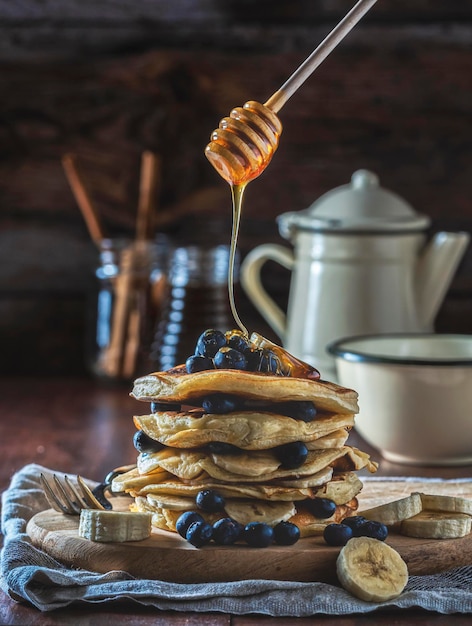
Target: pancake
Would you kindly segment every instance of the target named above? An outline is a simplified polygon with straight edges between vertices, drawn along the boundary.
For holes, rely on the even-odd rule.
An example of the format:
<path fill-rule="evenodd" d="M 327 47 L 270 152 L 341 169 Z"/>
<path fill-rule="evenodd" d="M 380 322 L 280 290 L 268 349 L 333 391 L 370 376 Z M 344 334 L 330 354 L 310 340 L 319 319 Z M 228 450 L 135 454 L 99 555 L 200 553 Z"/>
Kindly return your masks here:
<path fill-rule="evenodd" d="M 151 493 L 161 496 L 166 495 L 173 495 L 194 498 L 201 490 L 210 489 L 217 491 L 224 497 L 245 497 L 266 500 L 276 500 L 285 501 L 312 497 L 313 489 L 323 488 L 332 475 L 332 468 L 326 468 L 311 476 L 309 481 L 312 486 L 303 488 L 282 486 L 277 483 L 259 483 L 226 482 L 209 477 L 205 472 L 199 478 L 186 482 L 167 472 L 159 471 L 155 473 L 140 474 L 137 468 L 135 469 L 114 479 L 112 486 L 112 490 L 117 493 L 126 492 L 133 496 L 144 495 Z"/>
<path fill-rule="evenodd" d="M 363 455 L 347 445 L 340 448 L 332 448 L 309 451 L 305 462 L 295 469 L 284 467 L 282 462 L 273 451 L 256 452 L 234 455 L 210 454 L 202 450 L 196 451 L 191 451 L 168 448 L 151 454 L 147 453 L 139 455 L 137 462 L 137 467 L 140 474 L 151 474 L 157 470 L 163 470 L 183 480 L 200 480 L 211 478 L 230 483 L 264 482 L 265 483 L 282 478 L 315 476 L 342 458 L 341 468 L 347 470 L 357 470 L 370 465 L 370 461 L 367 455 Z"/>
<path fill-rule="evenodd" d="M 269 483 L 228 483 L 214 479 L 207 478 L 189 482 L 185 482 L 168 473 L 140 474 L 136 467 L 128 472 L 119 476 L 113 480 L 112 490 L 117 493 L 126 491 L 134 497 L 154 494 L 159 497 L 163 497 L 167 495 L 189 498 L 194 498 L 201 490 L 210 489 L 217 491 L 225 498 L 251 498 L 272 501 L 294 501 L 317 497 L 331 498 L 336 504 L 342 504 L 356 496 L 362 490 L 362 483 L 355 472 L 346 472 L 333 475 L 331 468 L 326 468 L 318 474 L 318 478 L 313 486 L 302 487 L 292 486 L 276 481 Z"/>
<path fill-rule="evenodd" d="M 322 534 L 326 526 L 331 523 L 341 523 L 347 517 L 356 514 L 358 507 L 358 501 L 356 497 L 351 500 L 343 504 L 338 504 L 333 515 L 329 518 L 317 518 L 300 504 L 297 510 L 296 514 L 288 520 L 299 527 L 300 531 L 300 536 L 305 537 Z"/>
<path fill-rule="evenodd" d="M 311 441 L 305 442 L 308 450 L 314 450 L 326 448 L 340 447 L 344 445 L 348 438 L 350 429 L 347 427 L 338 429 L 327 435 L 323 436 Z"/>
<path fill-rule="evenodd" d="M 145 401 L 173 402 L 194 404 L 196 400 L 213 393 L 225 393 L 243 397 L 247 399 L 271 402 L 302 401 L 313 401 L 318 410 L 342 414 L 353 414 L 358 413 L 357 392 L 327 381 L 290 377 L 238 370 L 222 369 L 207 370 L 187 375 L 184 365 L 171 370 L 153 373 L 139 378 L 135 381 L 131 395 L 138 400 Z"/>
<path fill-rule="evenodd" d="M 212 442 L 218 442 L 232 444 L 244 450 L 262 450 L 297 441 L 308 442 L 314 441 L 333 433 L 341 428 L 351 428 L 354 424 L 354 414 L 319 414 L 311 423 L 281 415 L 264 412 L 243 411 L 221 415 L 207 414 L 200 412 L 159 412 L 148 415 L 134 417 L 134 422 L 137 428 L 144 431 L 149 437 L 169 447 L 182 448 L 193 448 L 202 447 Z"/>
<path fill-rule="evenodd" d="M 223 517 L 230 517 L 243 525 L 251 521 L 262 522 L 273 526 L 282 521 L 289 521 L 297 525 L 300 530 L 301 538 L 321 534 L 328 523 L 340 523 L 345 517 L 355 514 L 358 508 L 358 499 L 354 497 L 346 503 L 337 505 L 335 511 L 330 518 L 318 518 L 311 513 L 303 502 L 269 502 L 239 499 L 227 500 L 224 511 L 216 513 L 199 512 L 206 521 L 212 524 Z M 134 510 L 141 512 L 148 512 L 152 514 L 152 525 L 159 529 L 176 532 L 176 522 L 184 510 L 194 510 L 194 507 L 177 510 L 162 506 L 159 500 L 155 500 L 152 495 L 145 497 L 137 497 L 135 501 Z"/>

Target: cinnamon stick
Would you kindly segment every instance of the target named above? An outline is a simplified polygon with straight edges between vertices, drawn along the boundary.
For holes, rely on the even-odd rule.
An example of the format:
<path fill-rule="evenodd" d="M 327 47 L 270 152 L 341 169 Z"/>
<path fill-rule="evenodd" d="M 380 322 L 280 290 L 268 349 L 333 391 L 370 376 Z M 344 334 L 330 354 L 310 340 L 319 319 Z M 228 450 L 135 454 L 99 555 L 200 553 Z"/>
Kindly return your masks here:
<path fill-rule="evenodd" d="M 150 239 L 152 235 L 153 220 L 156 207 L 156 199 L 157 191 L 161 176 L 161 162 L 158 156 L 150 151 L 144 151 L 142 155 L 139 198 L 136 227 L 136 237 L 138 241 Z"/>
<path fill-rule="evenodd" d="M 95 244 L 99 247 L 104 238 L 104 233 L 98 215 L 98 213 L 91 200 L 88 194 L 78 171 L 76 159 L 72 154 L 65 154 L 62 159 L 63 168 L 80 210 L 84 218 L 90 235 Z"/>

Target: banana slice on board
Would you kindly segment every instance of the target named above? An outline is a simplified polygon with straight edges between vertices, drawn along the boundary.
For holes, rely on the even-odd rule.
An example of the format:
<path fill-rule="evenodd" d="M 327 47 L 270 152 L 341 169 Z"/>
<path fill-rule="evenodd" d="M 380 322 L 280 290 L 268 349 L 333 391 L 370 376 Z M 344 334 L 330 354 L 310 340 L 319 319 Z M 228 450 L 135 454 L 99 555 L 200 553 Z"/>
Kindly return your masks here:
<path fill-rule="evenodd" d="M 446 512 L 451 512 L 467 514 L 472 516 L 472 500 L 463 497 L 443 495 L 436 495 L 420 493 L 422 504 L 422 509 L 426 510 Z"/>
<path fill-rule="evenodd" d="M 472 519 L 469 515 L 461 513 L 452 513 L 433 511 L 423 511 L 417 515 L 401 522 L 400 533 L 407 536 L 422 538 L 449 539 L 464 537 L 471 532 Z"/>
<path fill-rule="evenodd" d="M 145 513 L 112 511 L 84 509 L 80 513 L 79 532 L 79 536 L 97 542 L 114 542 L 137 541 L 143 540 L 151 535 L 151 514 Z"/>
<path fill-rule="evenodd" d="M 366 537 L 356 537 L 349 540 L 341 550 L 337 558 L 336 567 L 338 579 L 342 586 L 353 595 L 368 602 L 383 602 L 394 598 L 401 594 L 408 581 L 408 570 L 406 564 L 398 552 L 387 544 L 379 540 Z"/>
<path fill-rule="evenodd" d="M 419 493 L 413 493 L 408 496 L 394 501 L 365 510 L 359 513 L 368 519 L 384 523 L 389 526 L 414 516 L 418 514 L 422 511 L 423 507 L 421 496 Z"/>

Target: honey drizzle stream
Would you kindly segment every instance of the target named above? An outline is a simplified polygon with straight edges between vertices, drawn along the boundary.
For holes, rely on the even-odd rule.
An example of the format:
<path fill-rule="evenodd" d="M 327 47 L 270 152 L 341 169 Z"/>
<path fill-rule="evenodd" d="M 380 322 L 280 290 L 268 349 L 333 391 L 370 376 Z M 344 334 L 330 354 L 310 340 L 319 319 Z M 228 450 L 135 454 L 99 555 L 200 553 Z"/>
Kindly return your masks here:
<path fill-rule="evenodd" d="M 241 320 L 236 309 L 234 295 L 234 270 L 236 251 L 241 215 L 243 195 L 246 187 L 246 183 L 235 185 L 231 183 L 231 192 L 233 212 L 232 229 L 228 276 L 228 288 L 231 311 L 235 321 L 246 337 L 250 336 L 248 331 Z"/>
<path fill-rule="evenodd" d="M 253 162 L 242 163 L 237 159 L 237 166 L 235 170 L 235 160 L 231 156 L 227 142 L 218 139 L 216 130 L 212 136 L 212 141 L 207 146 L 205 152 L 207 157 L 220 175 L 230 184 L 233 210 L 233 219 L 228 274 L 228 290 L 230 307 L 234 320 L 239 327 L 242 333 L 248 340 L 253 349 L 267 349 L 274 353 L 279 360 L 281 369 L 279 373 L 288 376 L 316 379 L 320 378 L 320 373 L 315 368 L 291 355 L 279 346 L 269 341 L 257 333 L 252 333 L 251 338 L 236 310 L 234 295 L 234 269 L 237 243 L 241 217 L 243 196 L 247 183 L 260 175 L 267 166 L 277 146 L 282 127 L 276 115 L 271 112 L 273 125 L 270 136 L 263 138 L 271 149 L 265 159 L 258 163 L 258 167 L 253 170 Z M 256 111 L 264 106 L 251 101 L 246 105 L 256 106 Z M 244 171 L 240 172 L 242 166 Z"/>

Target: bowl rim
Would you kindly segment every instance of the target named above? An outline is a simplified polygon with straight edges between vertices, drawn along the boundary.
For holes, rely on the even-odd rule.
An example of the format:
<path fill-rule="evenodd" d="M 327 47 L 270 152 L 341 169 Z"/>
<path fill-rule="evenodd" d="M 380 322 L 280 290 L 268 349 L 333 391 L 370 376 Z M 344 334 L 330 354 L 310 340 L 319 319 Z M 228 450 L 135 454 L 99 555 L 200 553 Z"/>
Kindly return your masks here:
<path fill-rule="evenodd" d="M 422 338 L 455 339 L 466 339 L 472 341 L 472 336 L 464 333 L 422 333 L 416 332 L 414 333 L 395 333 L 369 334 L 349 336 L 338 339 L 328 344 L 326 349 L 328 353 L 337 358 L 341 358 L 350 362 L 379 363 L 400 365 L 446 367 L 472 365 L 472 358 L 467 357 L 446 359 L 438 358 L 430 358 L 416 357 L 411 358 L 382 355 L 372 355 L 352 347 L 348 348 L 343 347 L 344 344 L 373 339 L 391 339 L 400 338 L 407 339 Z"/>

